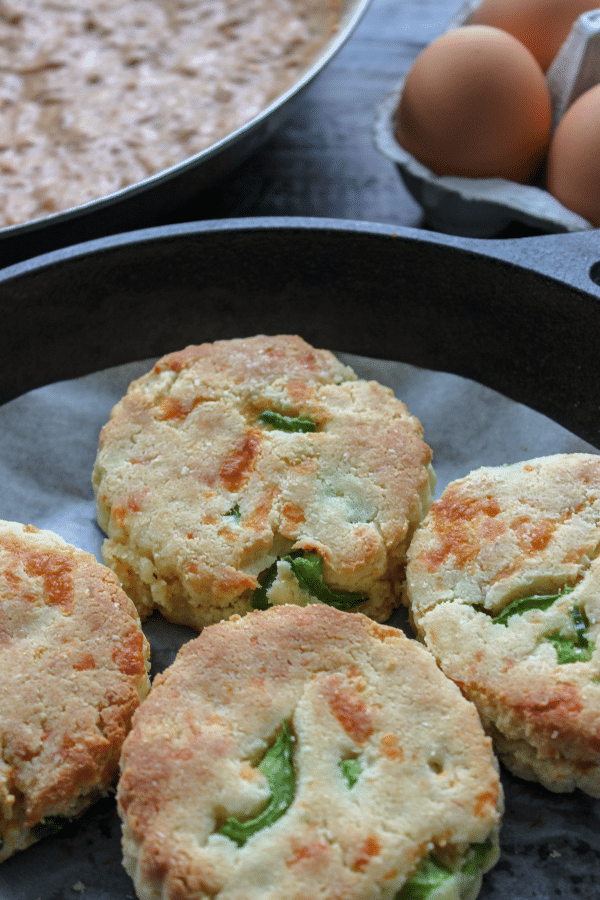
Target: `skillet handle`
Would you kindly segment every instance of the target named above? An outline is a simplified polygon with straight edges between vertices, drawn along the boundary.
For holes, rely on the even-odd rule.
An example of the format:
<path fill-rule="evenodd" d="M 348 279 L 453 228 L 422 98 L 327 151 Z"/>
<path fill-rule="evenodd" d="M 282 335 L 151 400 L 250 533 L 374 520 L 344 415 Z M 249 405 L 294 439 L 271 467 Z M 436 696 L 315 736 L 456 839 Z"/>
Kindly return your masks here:
<path fill-rule="evenodd" d="M 415 364 L 454 372 L 480 382 L 547 415 L 600 449 L 600 365 L 600 230 L 591 231 L 507 240 L 456 238 L 433 233 L 426 251 L 424 247 L 419 266 L 418 298 L 412 298 L 413 314 L 420 314 L 419 345 L 414 334 L 404 352 Z M 427 298 L 436 283 L 435 270 L 444 272 L 442 297 L 431 303 Z"/>
<path fill-rule="evenodd" d="M 539 237 L 504 240 L 477 240 L 465 239 L 464 247 L 473 250 L 479 245 L 483 253 L 560 281 L 571 287 L 594 295 L 600 299 L 600 230 L 594 230 L 565 234 L 544 235 Z"/>

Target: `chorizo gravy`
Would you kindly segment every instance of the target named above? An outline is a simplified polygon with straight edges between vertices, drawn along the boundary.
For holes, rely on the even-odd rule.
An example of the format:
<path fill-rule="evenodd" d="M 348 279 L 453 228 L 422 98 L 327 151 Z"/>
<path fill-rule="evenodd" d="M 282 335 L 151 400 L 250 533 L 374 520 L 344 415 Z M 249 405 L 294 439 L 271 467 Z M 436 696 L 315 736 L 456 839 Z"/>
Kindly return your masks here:
<path fill-rule="evenodd" d="M 253 118 L 298 80 L 337 28 L 341 0 L 100 0 L 95 4 L 65 0 L 0 0 L 0 227 L 23 223 L 97 199 L 148 177 L 202 151 Z"/>

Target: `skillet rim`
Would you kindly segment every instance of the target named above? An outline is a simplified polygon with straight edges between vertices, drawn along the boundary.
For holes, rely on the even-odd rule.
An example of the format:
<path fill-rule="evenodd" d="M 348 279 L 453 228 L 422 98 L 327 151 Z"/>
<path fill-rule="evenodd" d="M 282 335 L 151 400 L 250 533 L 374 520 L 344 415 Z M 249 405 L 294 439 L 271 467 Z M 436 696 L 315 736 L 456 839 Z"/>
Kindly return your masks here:
<path fill-rule="evenodd" d="M 262 285 L 251 284 L 260 300 L 252 317 L 240 297 L 229 297 L 226 313 L 219 319 L 215 305 L 216 284 L 186 286 L 194 295 L 194 304 L 185 308 L 199 318 L 198 302 L 211 317 L 201 339 L 215 339 L 240 334 L 294 330 L 316 345 L 377 358 L 389 358 L 471 378 L 545 414 L 600 448 L 600 419 L 594 397 L 600 393 L 600 378 L 594 365 L 600 338 L 600 287 L 594 280 L 600 268 L 600 242 L 596 231 L 505 240 L 463 238 L 388 224 L 335 219 L 292 217 L 261 217 L 181 223 L 121 233 L 56 250 L 0 270 L 0 313 L 9 325 L 0 341 L 0 353 L 5 362 L 0 383 L 0 403 L 35 387 L 128 361 L 160 355 L 182 344 L 164 330 L 182 308 L 182 296 L 173 305 L 164 294 L 170 280 L 179 294 L 184 289 L 173 270 L 177 263 L 193 264 L 195 277 L 212 254 L 219 253 L 221 288 L 228 296 L 251 282 L 262 265 Z M 161 310 L 152 314 L 154 325 L 163 314 L 162 340 L 149 340 L 138 330 L 140 353 L 103 351 L 102 338 L 109 339 L 106 320 L 85 316 L 86 306 L 68 290 L 74 277 L 76 290 L 95 273 L 116 280 L 121 271 L 133 294 L 141 293 L 140 280 L 151 278 L 147 266 L 167 279 L 161 287 L 152 282 L 150 290 L 160 296 Z M 317 320 L 304 326 L 292 303 L 300 297 Z M 19 367 L 26 344 L 35 354 L 33 369 Z M 265 297 L 265 275 L 278 285 L 279 309 L 275 296 Z M 325 301 L 300 294 L 308 289 L 335 293 Z M 60 348 L 65 339 L 78 347 L 67 361 Z M 401 329 L 393 334 L 388 324 L 393 313 L 400 314 Z M 100 284 L 94 284 L 95 300 L 110 304 Z M 134 318 L 144 307 L 138 295 L 129 314 Z M 18 309 L 29 302 L 30 325 Z M 344 310 L 335 327 L 335 301 Z M 15 325 L 22 343 L 14 349 Z M 281 285 L 285 269 L 292 285 Z M 48 354 L 48 346 L 56 341 L 55 354 Z M 190 343 L 198 341 L 190 327 Z"/>

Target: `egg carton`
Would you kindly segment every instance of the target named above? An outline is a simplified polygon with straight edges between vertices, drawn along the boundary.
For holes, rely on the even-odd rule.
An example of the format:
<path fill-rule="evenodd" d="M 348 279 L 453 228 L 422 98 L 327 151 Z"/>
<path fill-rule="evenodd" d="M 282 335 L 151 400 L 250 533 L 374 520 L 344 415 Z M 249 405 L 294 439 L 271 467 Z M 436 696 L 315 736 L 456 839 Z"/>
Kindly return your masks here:
<path fill-rule="evenodd" d="M 407 189 L 424 211 L 427 226 L 441 232 L 470 237 L 494 237 L 515 221 L 547 233 L 584 231 L 595 228 L 590 222 L 565 207 L 540 185 L 524 185 L 502 178 L 469 178 L 436 175 L 400 146 L 394 136 L 395 116 L 404 84 L 404 78 L 377 109 L 374 128 L 374 138 L 377 148 L 395 163 Z M 552 101 L 553 130 L 570 104 L 587 89 L 600 82 L 600 8 L 582 14 L 575 22 L 569 34 L 546 73 L 546 77 Z M 465 0 L 445 28 L 446 32 L 466 24 L 482 0 Z"/>

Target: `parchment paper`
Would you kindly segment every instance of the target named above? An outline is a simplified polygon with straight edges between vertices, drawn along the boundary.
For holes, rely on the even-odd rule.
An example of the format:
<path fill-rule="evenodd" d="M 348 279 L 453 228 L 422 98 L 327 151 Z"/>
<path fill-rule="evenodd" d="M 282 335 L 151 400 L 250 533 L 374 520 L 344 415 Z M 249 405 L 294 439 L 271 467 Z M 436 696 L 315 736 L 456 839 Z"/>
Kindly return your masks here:
<path fill-rule="evenodd" d="M 150 369 L 152 359 L 39 389 L 0 408 L 0 518 L 28 523 L 57 532 L 64 539 L 101 557 L 102 534 L 97 525 L 90 479 L 100 429 L 132 379 Z M 438 478 L 437 497 L 448 482 L 481 465 L 500 465 L 559 452 L 599 452 L 543 416 L 480 385 L 455 376 L 423 370 L 404 365 L 339 354 L 361 377 L 374 378 L 391 387 L 423 424 Z M 506 811 L 501 836 L 502 856 L 497 866 L 485 877 L 479 900 L 597 900 L 600 896 L 600 802 L 580 793 L 556 795 L 501 770 L 506 797 Z M 120 831 L 112 797 L 108 797 L 63 831 L 6 861 L 0 869 L 0 900 L 133 900 L 136 894 L 120 862 Z M 171 663 L 181 643 L 194 635 L 189 629 L 171 626 L 156 614 L 144 626 L 152 647 L 154 672 Z"/>

